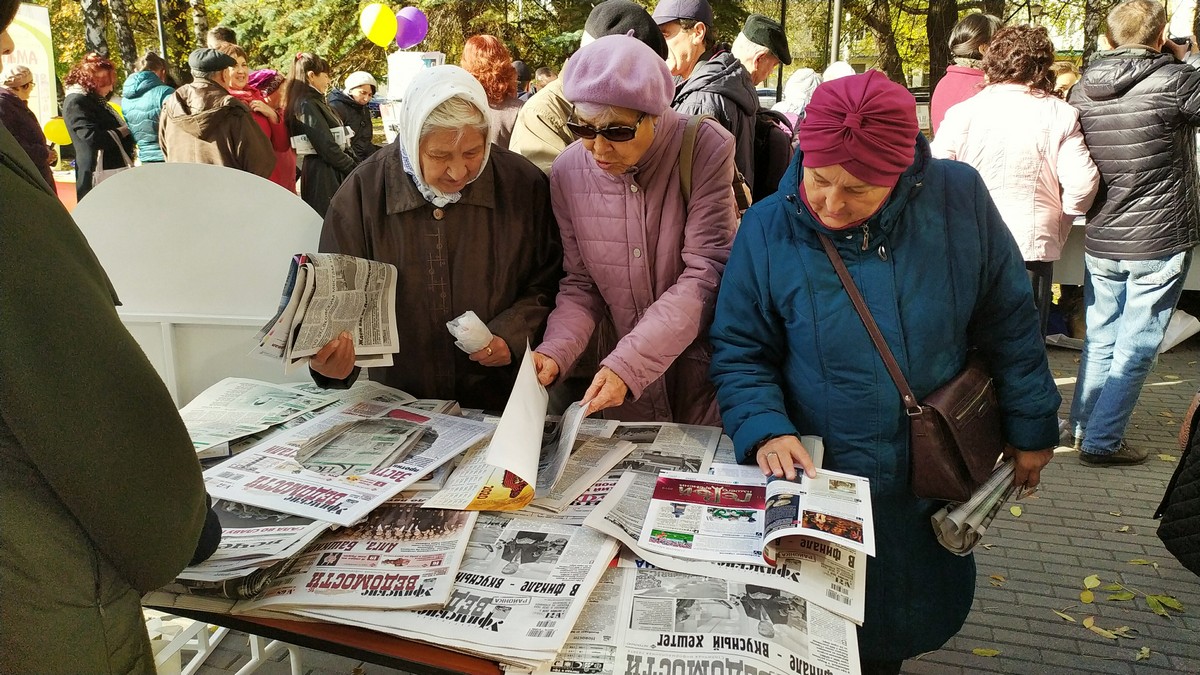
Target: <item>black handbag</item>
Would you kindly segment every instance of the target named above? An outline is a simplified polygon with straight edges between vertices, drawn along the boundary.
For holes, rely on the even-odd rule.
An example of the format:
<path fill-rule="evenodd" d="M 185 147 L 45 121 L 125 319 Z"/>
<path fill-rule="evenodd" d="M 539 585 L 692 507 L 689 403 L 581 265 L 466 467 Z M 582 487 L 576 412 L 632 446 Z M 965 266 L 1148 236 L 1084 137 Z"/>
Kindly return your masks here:
<path fill-rule="evenodd" d="M 900 393 L 910 421 L 911 487 L 917 497 L 963 503 L 989 479 L 1005 446 L 1001 412 L 992 380 L 982 360 L 973 354 L 969 354 L 965 368 L 919 403 L 835 248 L 831 240 L 821 233 L 821 243 Z"/>
<path fill-rule="evenodd" d="M 1195 451 L 1195 446 L 1200 445 L 1200 436 L 1196 430 L 1200 423 L 1200 415 L 1196 415 L 1200 402 L 1200 393 L 1196 393 L 1180 430 L 1180 445 L 1183 455 L 1167 487 L 1162 501 L 1154 515 L 1155 519 L 1162 518 L 1156 533 L 1167 549 L 1185 567 L 1194 573 L 1200 575 L 1200 451 Z"/>

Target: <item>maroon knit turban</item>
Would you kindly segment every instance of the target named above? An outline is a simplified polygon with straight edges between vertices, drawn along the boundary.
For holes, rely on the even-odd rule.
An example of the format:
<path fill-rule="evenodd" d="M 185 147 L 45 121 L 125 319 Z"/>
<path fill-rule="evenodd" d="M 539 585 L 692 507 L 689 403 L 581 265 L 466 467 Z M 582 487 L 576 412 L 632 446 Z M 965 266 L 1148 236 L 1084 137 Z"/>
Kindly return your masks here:
<path fill-rule="evenodd" d="M 802 166 L 811 168 L 838 165 L 857 178 L 871 185 L 894 186 L 900 176 L 913 163 L 916 137 L 919 132 L 915 99 L 905 88 L 888 80 L 883 73 L 872 70 L 864 74 L 845 77 L 823 83 L 817 87 L 806 110 L 799 132 L 799 146 L 803 154 Z"/>

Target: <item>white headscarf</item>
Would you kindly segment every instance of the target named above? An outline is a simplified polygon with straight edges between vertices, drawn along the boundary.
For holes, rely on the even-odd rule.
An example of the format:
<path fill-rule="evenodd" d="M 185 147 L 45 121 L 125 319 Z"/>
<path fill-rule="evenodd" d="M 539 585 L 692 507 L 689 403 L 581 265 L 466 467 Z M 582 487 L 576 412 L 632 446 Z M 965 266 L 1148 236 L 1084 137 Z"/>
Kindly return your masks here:
<path fill-rule="evenodd" d="M 805 108 L 811 99 L 815 89 L 822 81 L 820 76 L 811 68 L 801 68 L 791 74 L 785 83 L 783 90 L 783 99 L 773 106 L 771 110 L 802 116 Z"/>
<path fill-rule="evenodd" d="M 414 77 L 406 90 L 400 115 L 399 140 L 406 173 L 408 173 L 425 199 L 439 207 L 456 202 L 460 199 L 461 193 L 446 194 L 425 182 L 420 165 L 420 137 L 421 129 L 429 115 L 446 100 L 457 96 L 465 98 L 478 108 L 489 128 L 480 173 L 486 165 L 490 154 L 490 143 L 495 131 L 490 119 L 487 98 L 482 86 L 474 77 L 458 66 L 443 65 L 423 70 Z M 470 182 L 478 178 L 478 173 Z"/>

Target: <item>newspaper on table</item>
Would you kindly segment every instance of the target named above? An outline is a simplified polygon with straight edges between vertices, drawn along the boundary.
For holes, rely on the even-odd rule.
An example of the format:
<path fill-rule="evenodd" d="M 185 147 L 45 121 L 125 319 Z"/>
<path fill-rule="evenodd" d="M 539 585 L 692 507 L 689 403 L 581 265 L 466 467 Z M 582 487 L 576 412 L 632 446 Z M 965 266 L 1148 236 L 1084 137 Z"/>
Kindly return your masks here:
<path fill-rule="evenodd" d="M 584 408 L 574 403 L 559 422 L 547 421 L 548 394 L 537 378 L 532 353 L 527 345 L 514 387 L 490 442 L 485 450 L 468 454 L 450 478 L 447 485 L 427 503 L 430 508 L 513 511 L 523 509 L 538 496 L 548 497 L 546 504 L 563 508 L 634 449 L 631 444 L 600 439 L 590 444 L 575 445 L 584 422 Z M 574 448 L 585 455 L 574 461 L 570 475 L 563 481 Z M 552 434 L 546 443 L 548 426 Z"/>
<path fill-rule="evenodd" d="M 228 442 L 263 431 L 334 402 L 336 398 L 329 395 L 306 391 L 287 386 L 240 378 L 226 378 L 206 389 L 179 411 L 200 458 L 208 455 L 223 456 L 228 454 Z"/>
<path fill-rule="evenodd" d="M 334 407 L 370 400 L 378 402 L 411 405 L 416 399 L 405 392 L 373 382 L 362 377 L 349 389 L 325 389 L 311 382 L 302 382 L 283 385 L 313 395 L 330 397 L 331 401 L 328 405 Z M 241 453 L 282 432 L 311 420 L 326 411 L 319 408 L 298 415 L 280 424 L 275 425 L 265 430 L 212 447 L 198 454 L 202 460 L 220 459 Z M 207 467 L 211 465 L 210 461 L 205 463 Z"/>
<path fill-rule="evenodd" d="M 766 586 L 802 597 L 814 604 L 861 624 L 865 614 L 866 555 L 848 547 L 808 537 L 791 538 L 776 551 L 772 566 L 692 560 L 656 552 L 643 547 L 639 542 L 653 498 L 658 475 L 628 470 L 604 499 L 585 520 L 585 525 L 615 538 L 641 558 L 663 569 L 700 574 L 738 583 Z"/>
<path fill-rule="evenodd" d="M 262 609 L 309 608 L 323 607 L 346 608 L 410 609 L 440 607 L 448 602 L 477 512 L 422 509 L 424 498 L 400 495 L 377 508 L 359 524 L 327 533 L 294 558 L 259 596 L 239 603 L 232 609 L 235 614 Z"/>
<path fill-rule="evenodd" d="M 392 355 L 400 350 L 395 309 L 397 274 L 394 265 L 341 254 L 310 253 L 294 255 L 276 314 L 258 333 L 253 353 L 285 362 L 285 372 L 304 363 L 344 331 L 354 336 L 355 365 L 366 367 L 392 366 Z"/>
<path fill-rule="evenodd" d="M 413 410 L 396 404 L 374 401 L 361 401 L 336 408 L 268 440 L 205 471 L 204 476 L 209 493 L 214 496 L 296 515 L 329 521 L 342 526 L 352 525 L 376 507 L 472 446 L 485 442 L 493 425 L 462 418 Z M 398 419 L 425 426 L 425 431 L 411 451 L 390 466 L 359 475 L 326 475 L 305 469 L 296 459 L 296 452 L 307 440 L 346 421 L 384 418 Z"/>
<path fill-rule="evenodd" d="M 307 440 L 297 448 L 295 458 L 305 469 L 326 475 L 335 476 L 360 475 L 391 465 L 418 443 L 427 427 L 409 420 L 386 417 L 382 418 L 356 419 L 340 423 Z"/>
<path fill-rule="evenodd" d="M 617 543 L 592 530 L 524 517 L 521 513 L 479 513 L 450 599 L 444 608 L 414 611 L 332 609 L 294 610 L 297 614 L 376 630 L 520 666 L 532 668 L 555 658 L 616 551 Z"/>
<path fill-rule="evenodd" d="M 960 556 L 968 555 L 980 541 L 997 513 L 1016 488 L 1012 483 L 1014 469 L 1012 460 L 1007 460 L 997 467 L 989 479 L 971 497 L 968 501 L 961 504 L 948 504 L 934 514 L 931 518 L 936 537 L 943 547 Z"/>
<path fill-rule="evenodd" d="M 217 549 L 207 560 L 184 569 L 177 578 L 183 581 L 218 582 L 244 577 L 255 571 L 289 558 L 298 553 L 310 542 L 330 527 L 330 523 L 309 518 L 296 516 L 244 504 L 217 499 L 212 506 L 222 526 L 222 537 Z"/>
<path fill-rule="evenodd" d="M 613 673 L 645 675 L 664 673 L 804 673 L 838 675 L 856 675 L 861 672 L 856 629 L 851 622 L 795 595 L 772 587 L 640 566 L 624 576 Z"/>
<path fill-rule="evenodd" d="M 587 487 L 585 491 L 560 510 L 542 506 L 539 499 L 535 499 L 529 506 L 520 512 L 526 516 L 551 520 L 561 523 L 578 526 L 582 526 L 588 515 L 601 503 L 603 499 L 616 484 L 620 476 L 620 472 L 615 473 L 611 472 Z"/>
<path fill-rule="evenodd" d="M 553 662 L 544 664 L 532 672 L 536 675 L 564 674 L 583 675 L 615 675 L 619 672 L 615 667 L 615 655 L 621 631 L 619 621 L 623 613 L 621 605 L 626 578 L 635 574 L 636 570 L 629 566 L 618 566 L 614 565 L 605 570 L 599 582 L 588 599 L 581 614 L 567 640 Z"/>
<path fill-rule="evenodd" d="M 639 539 L 640 546 L 646 550 L 693 560 L 768 565 L 774 557 L 772 548 L 784 537 L 807 536 L 850 547 L 870 555 L 875 553 L 872 515 L 868 479 L 836 472 L 817 470 L 815 479 L 800 472 L 795 481 L 763 476 L 761 472 L 752 477 L 707 476 L 677 472 L 664 472 L 659 475 Z"/>

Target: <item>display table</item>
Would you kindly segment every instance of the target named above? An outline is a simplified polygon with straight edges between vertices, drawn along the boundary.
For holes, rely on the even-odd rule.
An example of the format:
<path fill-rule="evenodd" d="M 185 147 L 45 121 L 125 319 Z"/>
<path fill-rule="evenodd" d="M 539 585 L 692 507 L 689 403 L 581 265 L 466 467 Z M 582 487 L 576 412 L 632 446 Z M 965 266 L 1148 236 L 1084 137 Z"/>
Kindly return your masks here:
<path fill-rule="evenodd" d="M 502 671 L 495 662 L 458 653 L 378 632 L 351 626 L 322 622 L 260 618 L 225 614 L 177 607 L 146 605 L 147 608 L 299 646 L 418 674 L 500 675 Z"/>

